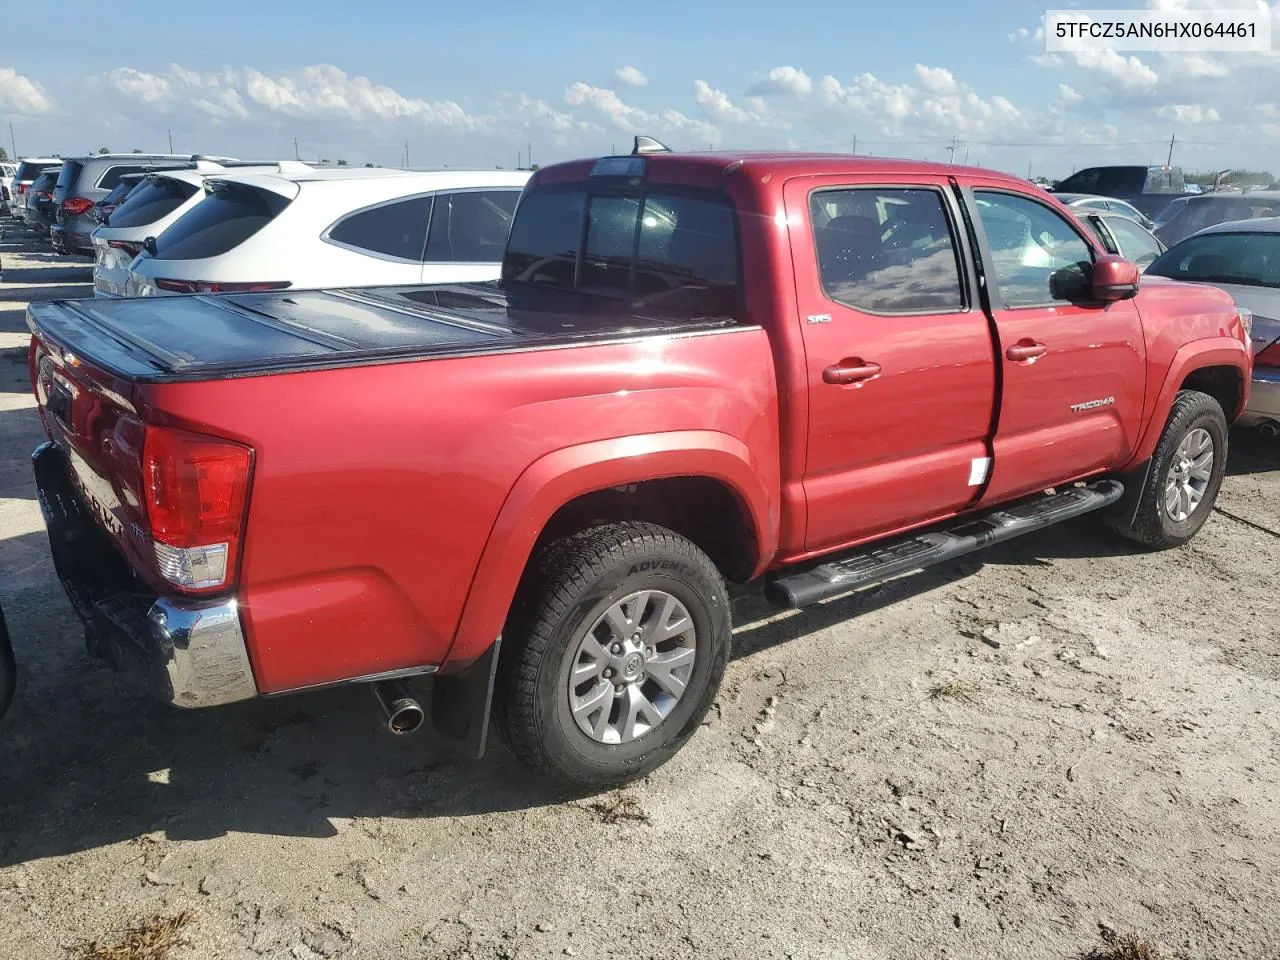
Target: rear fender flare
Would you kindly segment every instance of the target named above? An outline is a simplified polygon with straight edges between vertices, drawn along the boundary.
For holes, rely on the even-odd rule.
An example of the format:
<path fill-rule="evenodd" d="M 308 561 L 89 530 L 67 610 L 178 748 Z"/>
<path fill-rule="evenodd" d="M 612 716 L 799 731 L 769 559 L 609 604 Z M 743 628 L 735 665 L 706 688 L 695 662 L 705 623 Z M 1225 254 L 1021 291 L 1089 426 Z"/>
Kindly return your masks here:
<path fill-rule="evenodd" d="M 1250 379 L 1250 363 L 1248 349 L 1240 340 L 1226 335 L 1184 344 L 1176 353 L 1163 381 L 1155 404 L 1152 409 L 1141 440 L 1130 462 L 1130 466 L 1139 465 L 1150 459 L 1160 438 L 1181 385 L 1187 377 L 1199 369 L 1221 366 L 1235 367 L 1242 377 L 1242 391 L 1238 409 L 1225 411 L 1228 422 L 1233 422 L 1243 410 L 1247 402 Z"/>
<path fill-rule="evenodd" d="M 461 668 L 481 657 L 500 634 L 518 585 L 540 533 L 558 509 L 582 495 L 616 486 L 671 477 L 701 476 L 720 481 L 734 491 L 751 519 L 756 538 L 757 576 L 776 551 L 779 520 L 778 495 L 760 480 L 769 474 L 742 441 L 718 431 L 676 431 L 603 440 L 570 447 L 547 454 L 530 465 L 517 480 L 498 515 L 481 556 L 445 664 L 446 671 Z"/>

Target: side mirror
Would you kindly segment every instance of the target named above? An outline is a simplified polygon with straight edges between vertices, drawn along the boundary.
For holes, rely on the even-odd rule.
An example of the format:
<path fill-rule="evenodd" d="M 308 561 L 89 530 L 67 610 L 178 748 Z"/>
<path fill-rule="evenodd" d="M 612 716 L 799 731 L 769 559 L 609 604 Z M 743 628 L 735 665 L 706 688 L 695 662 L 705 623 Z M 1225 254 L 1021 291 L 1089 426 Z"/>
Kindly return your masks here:
<path fill-rule="evenodd" d="M 1137 295 L 1139 286 L 1139 269 L 1135 263 L 1123 257 L 1114 255 L 1103 255 L 1094 262 L 1091 278 L 1091 293 L 1094 300 L 1100 302 L 1113 302 L 1132 298 Z"/>

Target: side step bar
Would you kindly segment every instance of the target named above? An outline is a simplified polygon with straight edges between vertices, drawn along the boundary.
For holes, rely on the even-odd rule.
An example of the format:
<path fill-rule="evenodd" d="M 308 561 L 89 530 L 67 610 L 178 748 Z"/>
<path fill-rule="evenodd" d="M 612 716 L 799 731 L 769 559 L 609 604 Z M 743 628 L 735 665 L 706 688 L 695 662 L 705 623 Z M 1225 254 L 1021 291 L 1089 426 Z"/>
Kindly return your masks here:
<path fill-rule="evenodd" d="M 766 585 L 766 596 L 778 605 L 799 608 L 878 583 L 908 572 L 941 563 L 982 548 L 1110 505 L 1119 500 L 1125 489 L 1119 481 L 1104 479 L 1028 499 L 978 516 L 960 520 L 955 526 L 908 535 L 857 550 L 819 564 L 776 575 Z"/>

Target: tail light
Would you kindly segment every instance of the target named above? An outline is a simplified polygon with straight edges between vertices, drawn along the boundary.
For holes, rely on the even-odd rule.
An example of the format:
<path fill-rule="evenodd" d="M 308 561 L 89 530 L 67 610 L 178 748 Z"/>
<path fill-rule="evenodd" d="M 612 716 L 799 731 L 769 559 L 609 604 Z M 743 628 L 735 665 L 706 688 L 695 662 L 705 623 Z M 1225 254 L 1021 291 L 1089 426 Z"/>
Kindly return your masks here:
<path fill-rule="evenodd" d="M 158 569 L 163 578 L 186 592 L 215 592 L 232 584 L 239 558 L 254 452 L 241 444 L 169 428 L 147 426 L 142 457 L 145 500 Z"/>
<path fill-rule="evenodd" d="M 142 244 L 139 242 L 116 240 L 111 240 L 107 242 L 109 247 L 121 250 L 128 254 L 131 257 L 135 257 L 142 251 Z"/>
<path fill-rule="evenodd" d="M 15 196 L 25 194 L 28 189 L 29 184 L 15 184 L 13 188 L 13 192 Z"/>
<path fill-rule="evenodd" d="M 158 278 L 153 282 L 157 288 L 171 292 L 188 294 L 199 293 L 217 293 L 262 292 L 285 289 L 291 286 L 291 281 L 253 282 L 218 282 L 192 281 Z"/>
<path fill-rule="evenodd" d="M 80 216 L 88 212 L 94 205 L 93 201 L 82 197 L 72 197 L 64 200 L 61 205 L 62 210 L 69 216 Z"/>

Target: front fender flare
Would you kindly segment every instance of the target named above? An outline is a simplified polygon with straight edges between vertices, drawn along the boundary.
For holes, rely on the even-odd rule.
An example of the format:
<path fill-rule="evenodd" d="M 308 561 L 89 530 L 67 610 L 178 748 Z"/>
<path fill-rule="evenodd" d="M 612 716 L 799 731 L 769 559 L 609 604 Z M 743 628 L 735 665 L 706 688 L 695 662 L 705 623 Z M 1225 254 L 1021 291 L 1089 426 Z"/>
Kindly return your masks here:
<path fill-rule="evenodd" d="M 777 483 L 769 484 L 765 479 L 778 473 L 778 465 L 761 463 L 741 440 L 717 431 L 677 431 L 597 441 L 557 450 L 538 459 L 523 472 L 508 495 L 496 519 L 480 559 L 445 664 L 445 670 L 461 668 L 483 655 L 501 631 L 518 585 L 539 535 L 557 510 L 581 495 L 616 486 L 671 477 L 700 476 L 722 481 L 735 492 L 751 520 L 756 537 L 757 575 L 776 552 L 780 510 Z"/>
<path fill-rule="evenodd" d="M 1242 379 L 1242 390 L 1238 410 L 1224 411 L 1229 422 L 1234 422 L 1247 405 L 1251 374 L 1248 347 L 1235 337 L 1220 336 L 1187 343 L 1177 350 L 1163 381 L 1156 401 L 1151 410 L 1141 439 L 1130 462 L 1130 466 L 1141 464 L 1150 459 L 1153 454 L 1181 385 L 1189 375 L 1202 368 L 1222 366 L 1233 367 L 1239 371 Z"/>

